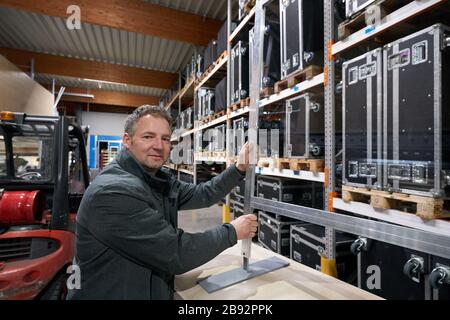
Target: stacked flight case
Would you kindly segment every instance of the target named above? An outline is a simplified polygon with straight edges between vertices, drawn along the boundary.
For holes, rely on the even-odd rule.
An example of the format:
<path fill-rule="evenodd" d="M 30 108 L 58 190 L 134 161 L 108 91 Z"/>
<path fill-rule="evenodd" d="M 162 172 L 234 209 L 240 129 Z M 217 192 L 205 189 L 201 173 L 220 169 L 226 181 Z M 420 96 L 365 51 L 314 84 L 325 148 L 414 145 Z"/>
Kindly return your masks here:
<path fill-rule="evenodd" d="M 325 253 L 326 238 L 325 235 L 325 227 L 312 224 L 299 224 L 290 226 L 290 258 L 317 270 L 321 270 L 321 258 Z M 351 283 L 356 285 L 357 275 L 357 260 L 350 250 L 352 244 L 356 238 L 347 234 L 336 232 L 336 265 L 338 278 L 346 282 Z"/>
<path fill-rule="evenodd" d="M 386 299 L 422 300 L 430 298 L 429 285 L 425 276 L 429 271 L 429 255 L 424 253 L 390 244 L 369 239 L 358 239 L 355 243 L 356 252 L 358 255 L 358 286 L 363 289 Z M 407 270 L 407 263 L 412 259 L 416 259 L 422 263 L 408 272 L 413 272 L 412 277 L 405 274 Z"/>
<path fill-rule="evenodd" d="M 200 107 L 200 119 L 204 118 L 215 113 L 216 103 L 216 98 L 215 89 L 206 88 L 205 87 L 203 92 L 202 90 L 202 95 L 199 99 Z M 200 95 L 200 90 L 199 93 Z"/>
<path fill-rule="evenodd" d="M 215 90 L 210 88 L 200 88 L 197 92 L 197 98 L 194 112 L 195 114 L 194 119 L 198 121 L 210 115 L 214 114 L 216 106 Z"/>
<path fill-rule="evenodd" d="M 216 85 L 215 90 L 215 103 L 214 112 L 216 113 L 226 109 L 227 105 L 227 78 L 225 77 Z"/>
<path fill-rule="evenodd" d="M 247 0 L 238 0 L 238 21 L 242 21 L 246 15 L 245 8 L 245 4 Z"/>
<path fill-rule="evenodd" d="M 372 4 L 377 0 L 345 0 L 345 6 L 346 18 L 350 18 L 357 13 L 361 11 L 370 5 Z"/>
<path fill-rule="evenodd" d="M 450 29 L 441 25 L 435 25 L 389 44 L 384 49 L 384 80 L 385 94 L 383 127 L 384 125 L 383 146 L 384 161 L 383 176 L 385 189 L 407 193 L 433 197 L 450 197 L 449 181 L 450 165 L 450 60 Z"/>
<path fill-rule="evenodd" d="M 245 196 L 245 179 L 241 181 L 240 181 L 237 186 L 233 189 L 233 193 L 243 201 L 243 199 Z"/>
<path fill-rule="evenodd" d="M 249 96 L 249 55 L 248 44 L 243 41 L 238 41 L 236 45 L 232 48 L 231 55 L 231 104 L 238 103 Z"/>
<path fill-rule="evenodd" d="M 343 165 L 343 183 L 350 186 L 381 188 L 382 170 L 382 98 L 383 90 L 382 77 L 383 69 L 381 48 L 375 50 L 344 63 L 342 68 L 343 80 Z"/>
<path fill-rule="evenodd" d="M 225 22 L 220 29 L 217 35 L 217 51 L 216 56 L 214 60 L 216 60 L 220 54 L 221 55 L 224 51 L 228 50 L 227 49 L 228 36 L 227 31 L 227 21 L 225 21 Z M 233 30 L 233 25 L 232 28 L 231 30 Z"/>
<path fill-rule="evenodd" d="M 204 61 L 203 66 L 204 70 L 206 70 L 214 63 L 215 63 L 217 56 L 217 42 L 214 38 L 214 40 L 211 40 L 207 46 L 204 51 L 203 60 Z"/>
<path fill-rule="evenodd" d="M 448 107 L 450 92 L 450 53 L 449 28 L 437 24 L 413 34 L 343 64 L 343 129 L 344 151 L 343 184 L 349 185 L 382 189 L 388 191 L 432 197 L 450 197 L 450 111 Z"/>
<path fill-rule="evenodd" d="M 204 49 L 196 55 L 196 77 L 198 78 L 202 75 L 205 70 L 205 64 L 204 57 L 205 49 Z"/>
<path fill-rule="evenodd" d="M 264 11 L 264 15 L 262 17 L 264 20 L 264 41 L 262 50 L 263 54 L 261 69 L 262 73 L 261 84 L 261 88 L 272 87 L 274 83 L 280 80 L 280 73 L 281 69 L 280 64 L 280 29 L 279 12 L 274 12 L 280 9 L 272 7 L 279 4 L 274 2 L 268 4 L 263 7 Z M 255 64 L 252 61 L 253 53 L 254 31 L 254 27 L 249 30 L 249 62 L 250 67 Z M 251 73 L 250 71 L 249 82 L 251 84 Z"/>
<path fill-rule="evenodd" d="M 244 117 L 233 120 L 233 151 L 232 155 L 237 157 L 242 147 L 245 143 L 247 141 L 248 135 L 248 122 L 247 118 Z"/>
<path fill-rule="evenodd" d="M 227 125 L 223 124 L 214 128 L 214 136 L 213 151 L 217 152 L 221 152 L 225 151 L 226 145 L 226 126 Z"/>
<path fill-rule="evenodd" d="M 244 214 L 244 198 L 238 195 L 234 192 L 231 192 L 230 195 L 230 209 L 233 214 L 234 218 L 236 218 Z"/>
<path fill-rule="evenodd" d="M 436 256 L 431 256 L 430 259 L 431 272 L 429 278 L 432 292 L 431 300 L 450 300 L 450 259 L 447 259 Z"/>
<path fill-rule="evenodd" d="M 310 64 L 319 65 L 323 65 L 323 42 L 324 28 L 323 30 L 324 20 L 323 1 L 311 0 L 292 0 L 290 1 L 280 0 L 280 10 L 281 46 L 280 50 L 281 54 L 281 78 L 284 79 L 298 70 L 302 70 Z"/>
<path fill-rule="evenodd" d="M 260 157 L 270 157 L 277 158 L 281 157 L 284 153 L 285 120 L 284 116 L 285 112 L 280 112 L 276 118 L 263 116 L 259 118 L 259 139 L 258 143 L 260 148 Z"/>
<path fill-rule="evenodd" d="M 217 55 L 215 59 L 216 60 L 223 52 L 227 50 L 228 37 L 227 30 L 227 22 L 225 22 L 222 26 L 218 33 L 217 38 Z M 237 26 L 236 22 L 232 21 L 231 22 L 231 26 L 230 35 L 236 27 Z"/>
<path fill-rule="evenodd" d="M 261 175 L 257 177 L 257 196 L 261 198 L 309 207 L 321 209 L 323 208 L 323 185 L 319 183 L 301 180 L 292 179 L 288 179 L 280 177 L 266 176 Z"/>
<path fill-rule="evenodd" d="M 194 108 L 190 107 L 185 110 L 181 112 L 180 116 L 181 120 L 180 129 L 184 130 L 188 130 L 192 128 L 193 127 L 194 115 L 193 109 Z"/>
<path fill-rule="evenodd" d="M 194 133 L 194 152 L 203 152 L 204 148 L 206 147 L 206 143 L 203 140 L 203 136 L 201 131 L 198 131 Z"/>
<path fill-rule="evenodd" d="M 291 219 L 286 218 L 282 219 L 277 219 L 277 217 L 273 215 L 260 211 L 258 213 L 258 240 L 260 244 L 264 247 L 275 252 L 285 256 L 289 256 L 290 247 L 289 243 L 289 239 L 290 225 L 298 223 L 298 221 Z"/>
<path fill-rule="evenodd" d="M 309 93 L 293 98 L 286 101 L 285 149 L 285 158 L 310 158 L 322 156 L 324 152 L 324 113 L 323 102 Z"/>

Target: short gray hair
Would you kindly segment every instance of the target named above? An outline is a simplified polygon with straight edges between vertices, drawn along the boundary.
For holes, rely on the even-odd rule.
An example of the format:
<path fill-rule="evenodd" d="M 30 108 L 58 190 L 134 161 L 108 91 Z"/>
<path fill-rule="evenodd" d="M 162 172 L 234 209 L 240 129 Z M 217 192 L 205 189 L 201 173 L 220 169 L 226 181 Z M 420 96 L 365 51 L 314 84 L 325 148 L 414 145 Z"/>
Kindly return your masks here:
<path fill-rule="evenodd" d="M 166 119 L 170 127 L 173 121 L 171 116 L 164 108 L 159 106 L 143 105 L 134 110 L 127 118 L 125 123 L 124 130 L 125 133 L 132 137 L 135 134 L 136 124 L 142 116 L 150 115 L 157 118 L 161 118 Z"/>

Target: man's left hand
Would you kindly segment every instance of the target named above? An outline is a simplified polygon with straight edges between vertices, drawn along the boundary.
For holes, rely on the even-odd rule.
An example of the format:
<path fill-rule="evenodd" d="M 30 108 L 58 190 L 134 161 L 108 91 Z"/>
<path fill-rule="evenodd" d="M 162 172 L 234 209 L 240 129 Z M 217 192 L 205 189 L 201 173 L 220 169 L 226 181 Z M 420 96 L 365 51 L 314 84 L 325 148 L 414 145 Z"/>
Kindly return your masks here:
<path fill-rule="evenodd" d="M 238 158 L 236 164 L 237 169 L 242 172 L 246 172 L 246 171 L 250 165 L 250 156 L 253 149 L 253 145 L 252 143 L 246 142 L 242 147 L 239 153 Z"/>

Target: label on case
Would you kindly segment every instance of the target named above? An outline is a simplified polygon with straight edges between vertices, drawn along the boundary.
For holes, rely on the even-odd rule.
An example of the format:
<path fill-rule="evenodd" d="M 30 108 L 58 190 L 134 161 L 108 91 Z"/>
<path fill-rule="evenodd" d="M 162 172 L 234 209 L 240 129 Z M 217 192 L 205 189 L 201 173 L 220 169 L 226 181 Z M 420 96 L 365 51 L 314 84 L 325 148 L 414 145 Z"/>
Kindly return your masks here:
<path fill-rule="evenodd" d="M 293 251 L 293 255 L 294 259 L 295 260 L 299 262 L 302 262 L 302 255 L 296 251 Z"/>
<path fill-rule="evenodd" d="M 277 250 L 277 245 L 275 241 L 273 240 L 272 239 L 270 244 L 272 248 L 272 249 Z"/>
<path fill-rule="evenodd" d="M 292 59 L 293 63 L 292 61 L 292 66 L 293 68 L 298 66 L 299 64 L 299 54 L 297 53 L 293 55 Z"/>
<path fill-rule="evenodd" d="M 360 81 L 365 79 L 369 77 L 375 76 L 377 73 L 376 62 L 373 62 L 366 64 L 359 67 L 359 79 Z"/>
<path fill-rule="evenodd" d="M 388 58 L 388 69 L 391 70 L 395 68 L 399 68 L 405 66 L 407 66 L 410 62 L 410 49 L 408 48 L 403 50 L 398 53 L 391 55 Z"/>

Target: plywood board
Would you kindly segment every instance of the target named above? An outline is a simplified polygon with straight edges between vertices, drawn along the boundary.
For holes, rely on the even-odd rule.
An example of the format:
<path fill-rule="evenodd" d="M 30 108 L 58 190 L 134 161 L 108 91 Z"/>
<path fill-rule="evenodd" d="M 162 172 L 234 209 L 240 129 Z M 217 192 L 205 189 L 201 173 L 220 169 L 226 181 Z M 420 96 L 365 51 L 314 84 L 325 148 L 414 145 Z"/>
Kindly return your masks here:
<path fill-rule="evenodd" d="M 278 299 L 285 300 L 376 300 L 380 298 L 370 293 L 313 269 L 265 249 L 252 243 L 252 257 L 250 263 L 275 256 L 290 262 L 289 266 L 237 284 L 219 291 L 209 294 L 198 285 L 198 281 L 212 274 L 216 274 L 236 268 L 241 267 L 242 261 L 240 244 L 224 251 L 214 259 L 200 267 L 175 278 L 176 298 L 191 300 L 217 299 L 224 300 L 251 300 L 255 299 L 274 300 Z"/>

